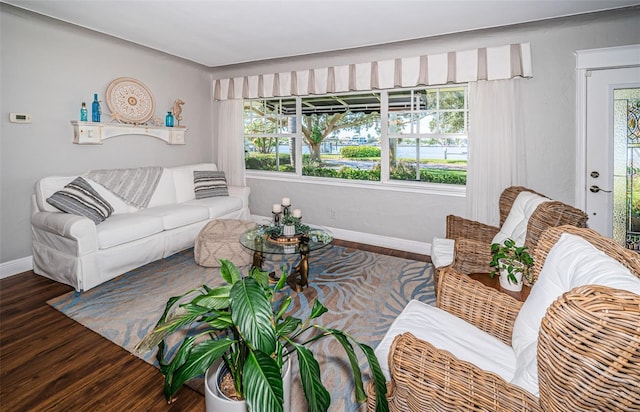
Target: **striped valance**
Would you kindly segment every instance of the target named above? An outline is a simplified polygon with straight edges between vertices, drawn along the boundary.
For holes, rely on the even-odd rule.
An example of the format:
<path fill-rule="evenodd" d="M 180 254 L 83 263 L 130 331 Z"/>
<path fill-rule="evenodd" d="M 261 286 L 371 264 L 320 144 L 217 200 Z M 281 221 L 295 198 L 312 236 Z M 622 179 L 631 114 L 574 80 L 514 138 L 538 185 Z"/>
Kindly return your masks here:
<path fill-rule="evenodd" d="M 531 51 L 529 42 L 502 46 L 481 48 L 470 50 L 427 55 L 329 67 L 213 80 L 214 99 L 218 100 L 322 94 L 342 92 L 447 84 L 448 83 L 463 83 L 471 81 L 508 79 L 516 77 L 532 77 Z"/>

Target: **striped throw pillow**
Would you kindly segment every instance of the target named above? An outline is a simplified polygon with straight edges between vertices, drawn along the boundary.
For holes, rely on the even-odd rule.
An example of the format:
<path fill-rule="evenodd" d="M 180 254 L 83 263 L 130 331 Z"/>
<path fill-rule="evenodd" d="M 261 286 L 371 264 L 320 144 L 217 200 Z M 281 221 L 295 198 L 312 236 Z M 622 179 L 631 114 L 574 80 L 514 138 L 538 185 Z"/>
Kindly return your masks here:
<path fill-rule="evenodd" d="M 227 184 L 224 171 L 194 171 L 194 188 L 196 199 L 200 199 L 218 196 L 229 196 L 228 191 Z"/>
<path fill-rule="evenodd" d="M 83 216 L 92 220 L 96 225 L 102 222 L 113 213 L 113 209 L 111 205 L 91 187 L 89 183 L 81 177 L 78 177 L 70 183 L 66 185 L 63 189 L 56 192 L 45 200 L 50 204 L 63 212 Z"/>

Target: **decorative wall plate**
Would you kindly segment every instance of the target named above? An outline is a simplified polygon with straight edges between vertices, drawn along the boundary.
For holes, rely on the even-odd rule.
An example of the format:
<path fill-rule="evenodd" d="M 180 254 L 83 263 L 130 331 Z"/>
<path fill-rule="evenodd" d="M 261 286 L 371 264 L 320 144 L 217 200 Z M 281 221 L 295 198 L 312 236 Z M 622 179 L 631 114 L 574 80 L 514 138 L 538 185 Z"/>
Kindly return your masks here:
<path fill-rule="evenodd" d="M 153 116 L 155 109 L 155 101 L 149 89 L 139 81 L 132 78 L 123 77 L 113 80 L 109 85 L 106 92 L 107 105 L 110 110 L 112 118 L 115 120 L 127 123 L 141 124 L 146 122 Z"/>

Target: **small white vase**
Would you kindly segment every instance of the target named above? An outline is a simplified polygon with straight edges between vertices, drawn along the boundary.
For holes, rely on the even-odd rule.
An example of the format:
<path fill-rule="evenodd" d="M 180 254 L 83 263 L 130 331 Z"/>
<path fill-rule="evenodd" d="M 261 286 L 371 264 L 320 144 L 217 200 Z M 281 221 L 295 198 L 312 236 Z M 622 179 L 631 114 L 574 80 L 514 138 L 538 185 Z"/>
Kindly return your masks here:
<path fill-rule="evenodd" d="M 295 225 L 284 225 L 283 228 L 283 235 L 286 236 L 294 236 L 295 234 Z"/>
<path fill-rule="evenodd" d="M 221 369 L 222 359 L 218 359 L 207 370 L 205 374 L 205 400 L 206 412 L 248 412 L 246 401 L 228 400 L 220 391 L 218 387 L 218 373 Z M 291 392 L 291 358 L 288 358 L 283 367 L 283 384 L 284 406 L 284 412 L 291 412 L 290 396 Z"/>
<path fill-rule="evenodd" d="M 500 285 L 503 289 L 516 292 L 520 292 L 523 286 L 522 277 L 522 272 L 515 272 L 514 275 L 516 277 L 517 283 L 513 283 L 512 281 L 508 279 L 508 273 L 506 269 L 500 269 Z"/>

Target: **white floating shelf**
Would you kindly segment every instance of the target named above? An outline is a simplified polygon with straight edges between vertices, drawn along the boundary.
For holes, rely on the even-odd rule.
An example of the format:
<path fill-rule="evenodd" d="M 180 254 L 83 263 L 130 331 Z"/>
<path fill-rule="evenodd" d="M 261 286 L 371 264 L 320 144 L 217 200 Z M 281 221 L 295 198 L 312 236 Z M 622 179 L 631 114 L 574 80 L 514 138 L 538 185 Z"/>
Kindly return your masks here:
<path fill-rule="evenodd" d="M 102 123 L 78 121 L 70 121 L 74 129 L 74 138 L 73 143 L 78 144 L 102 144 L 102 141 L 109 138 L 124 135 L 141 135 L 153 137 L 160 139 L 171 145 L 180 145 L 185 144 L 185 136 L 186 126 L 174 127 L 162 127 L 156 126 L 136 125 L 109 123 Z"/>

